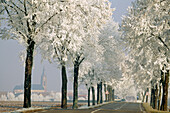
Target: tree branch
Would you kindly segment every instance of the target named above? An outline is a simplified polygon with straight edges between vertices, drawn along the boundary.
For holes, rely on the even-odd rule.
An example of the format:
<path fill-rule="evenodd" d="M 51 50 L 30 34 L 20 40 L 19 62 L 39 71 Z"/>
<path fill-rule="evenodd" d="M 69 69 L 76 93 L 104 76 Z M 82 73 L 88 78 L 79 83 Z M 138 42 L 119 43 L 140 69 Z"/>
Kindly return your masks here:
<path fill-rule="evenodd" d="M 169 51 L 169 48 L 166 44 L 161 38 L 159 35 L 158 38 Z"/>
<path fill-rule="evenodd" d="M 55 13 L 50 17 L 38 28 L 37 29 L 35 33 L 37 34 L 40 30 L 40 28 L 42 28 L 46 23 L 47 25 L 48 21 L 50 21 L 54 16 L 58 14 L 57 12 Z"/>
<path fill-rule="evenodd" d="M 24 3 L 20 0 L 17 0 L 22 4 Z"/>
<path fill-rule="evenodd" d="M 83 57 L 79 63 L 79 66 L 85 59 L 85 57 Z"/>
<path fill-rule="evenodd" d="M 16 8 L 9 4 L 5 3 L 6 5 L 13 9 L 14 9 L 17 14 L 18 14 L 18 12 Z M 8 8 L 6 6 L 4 7 Z M 9 11 L 8 10 L 8 12 L 9 12 Z"/>
<path fill-rule="evenodd" d="M 4 11 L 6 10 L 4 9 L 0 11 L 0 14 Z"/>
<path fill-rule="evenodd" d="M 9 21 L 10 19 L 11 24 L 15 24 L 14 23 L 12 20 L 12 18 L 6 6 L 5 9 L 7 13 L 10 18 Z M 23 38 L 27 39 L 26 38 L 25 35 L 23 33 L 19 31 L 18 30 L 16 27 L 16 32 L 17 30 L 19 34 L 23 36 Z"/>
<path fill-rule="evenodd" d="M 24 11 L 26 17 L 28 15 L 27 12 L 26 4 L 26 0 L 24 0 L 24 7 L 25 13 Z"/>
<path fill-rule="evenodd" d="M 166 44 L 161 38 L 159 35 L 158 38 L 163 45 L 169 50 L 169 48 Z M 152 32 L 151 35 L 155 37 L 155 36 Z"/>
<path fill-rule="evenodd" d="M 59 61 L 62 61 L 62 59 L 63 58 L 59 57 L 59 55 L 55 46 L 54 47 L 55 52 L 58 57 L 57 57 Z"/>
<path fill-rule="evenodd" d="M 6 6 L 5 5 L 5 9 L 10 19 L 10 22 L 13 24 L 12 18 Z"/>
<path fill-rule="evenodd" d="M 11 2 L 14 6 L 22 12 L 25 13 L 25 11 L 23 10 L 15 4 L 16 3 Z"/>
<path fill-rule="evenodd" d="M 5 4 L 11 8 L 15 10 L 15 11 L 18 15 L 18 16 L 21 21 L 20 21 L 23 26 L 23 23 L 21 17 L 20 18 L 19 13 L 17 9 L 16 8 L 17 6 L 12 2 L 11 2 L 14 6 L 14 7 L 6 3 Z M 5 11 L 6 9 L 7 13 L 10 18 L 11 21 L 12 19 L 12 17 L 9 12 L 6 6 L 5 7 Z M 14 23 L 13 21 L 12 24 Z M 23 12 L 24 12 L 24 11 L 23 10 Z"/>

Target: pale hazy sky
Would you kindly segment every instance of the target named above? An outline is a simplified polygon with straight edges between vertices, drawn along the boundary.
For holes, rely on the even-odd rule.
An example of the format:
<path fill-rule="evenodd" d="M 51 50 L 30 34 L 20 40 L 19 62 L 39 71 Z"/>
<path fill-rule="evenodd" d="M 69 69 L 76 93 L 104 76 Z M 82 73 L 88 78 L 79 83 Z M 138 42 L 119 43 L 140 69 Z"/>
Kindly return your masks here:
<path fill-rule="evenodd" d="M 19 54 L 21 51 L 25 49 L 24 47 L 20 45 L 17 41 L 13 40 L 1 40 L 0 38 L 0 91 L 12 91 L 15 86 L 15 85 L 19 85 L 24 83 L 24 71 L 23 62 L 20 61 Z M 47 77 L 47 90 L 50 91 L 55 91 L 60 92 L 61 90 L 61 75 L 57 65 L 55 64 L 49 64 L 48 61 L 45 61 L 41 63 L 41 56 L 38 52 L 34 58 L 34 63 L 32 79 L 32 83 L 36 84 L 40 83 L 40 80 L 43 69 L 43 65 L 45 68 L 45 73 Z M 113 15 L 114 18 L 116 22 L 121 22 L 121 16 L 125 14 L 127 12 L 127 8 L 131 3 L 131 2 L 135 0 L 110 0 L 112 3 L 112 7 L 116 8 L 116 10 Z M 71 90 L 73 85 L 72 86 L 72 82 L 69 81 L 68 86 L 68 90 Z"/>

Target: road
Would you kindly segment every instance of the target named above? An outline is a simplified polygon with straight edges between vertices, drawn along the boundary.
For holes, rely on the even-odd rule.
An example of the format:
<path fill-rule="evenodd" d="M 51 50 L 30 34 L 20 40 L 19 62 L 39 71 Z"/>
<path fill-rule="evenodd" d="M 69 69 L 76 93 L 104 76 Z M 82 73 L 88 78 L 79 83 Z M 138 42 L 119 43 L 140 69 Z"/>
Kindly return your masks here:
<path fill-rule="evenodd" d="M 144 109 L 140 103 L 136 103 L 120 102 L 115 102 L 111 103 L 108 103 L 110 104 L 103 105 L 99 107 L 88 109 L 84 109 L 70 110 L 72 109 L 65 110 L 61 110 L 55 109 L 47 110 L 39 112 L 37 113 L 46 113 L 44 112 L 53 113 L 147 113 L 144 110 Z"/>

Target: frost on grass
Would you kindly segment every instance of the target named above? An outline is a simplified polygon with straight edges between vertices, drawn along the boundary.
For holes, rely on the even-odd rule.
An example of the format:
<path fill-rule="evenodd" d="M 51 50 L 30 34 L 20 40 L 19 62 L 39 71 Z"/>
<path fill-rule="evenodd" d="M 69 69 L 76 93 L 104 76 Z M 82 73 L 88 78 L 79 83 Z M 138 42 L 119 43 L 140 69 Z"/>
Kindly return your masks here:
<path fill-rule="evenodd" d="M 57 92 L 59 93 L 54 92 L 50 92 L 49 95 L 44 96 L 43 94 L 32 94 L 31 97 L 32 101 L 61 101 L 61 93 Z M 22 94 L 15 96 L 15 94 L 11 92 L 8 92 L 7 95 L 1 95 L 0 100 L 1 101 L 23 101 L 24 99 L 24 94 Z"/>

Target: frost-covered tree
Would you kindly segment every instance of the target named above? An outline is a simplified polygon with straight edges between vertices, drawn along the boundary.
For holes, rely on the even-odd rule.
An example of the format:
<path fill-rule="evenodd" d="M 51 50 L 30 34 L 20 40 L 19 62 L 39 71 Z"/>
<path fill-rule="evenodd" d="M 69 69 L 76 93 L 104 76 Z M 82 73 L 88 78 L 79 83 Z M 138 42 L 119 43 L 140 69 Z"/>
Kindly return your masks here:
<path fill-rule="evenodd" d="M 152 81 L 156 81 L 153 85 L 156 85 L 157 81 L 159 81 L 161 78 L 161 69 L 166 75 L 165 78 L 170 78 L 166 76 L 169 76 L 169 49 L 170 45 L 169 34 L 169 15 L 168 17 L 169 11 L 169 1 L 167 0 L 136 0 L 128 10 L 128 14 L 123 19 L 121 27 L 121 28 L 123 32 L 125 42 L 126 41 L 129 48 L 127 49 L 130 51 L 130 55 L 133 60 L 133 65 L 137 68 L 131 68 L 133 72 L 132 72 L 136 77 L 138 79 L 134 80 L 139 82 L 137 83 L 142 83 L 143 80 L 147 82 L 147 80 Z M 167 110 L 167 101 L 168 91 L 163 89 L 164 94 L 163 97 L 162 103 L 164 107 L 162 107 L 162 110 Z M 164 84 L 169 80 L 164 79 L 166 80 L 162 83 Z M 168 86 L 166 85 L 162 85 L 166 87 Z"/>
<path fill-rule="evenodd" d="M 78 77 L 79 84 L 84 84 L 86 87 L 88 91 L 88 106 L 90 106 L 90 89 L 92 88 L 93 101 L 93 105 L 95 105 L 95 94 L 94 87 L 96 82 L 94 74 L 94 70 L 92 70 L 93 64 L 92 63 L 87 61 L 86 59 L 81 65 L 79 71 L 79 79 Z"/>
<path fill-rule="evenodd" d="M 24 107 L 26 107 L 26 108 L 31 106 L 31 77 L 32 71 L 33 59 L 34 51 L 37 46 L 39 42 L 39 38 L 38 38 L 43 27 L 45 27 L 47 24 L 57 13 L 54 6 L 55 1 L 45 0 L 31 0 L 33 1 L 25 0 L 1 0 L 0 3 L 0 18 L 1 22 L 0 31 L 0 38 L 5 39 L 12 39 L 16 40 L 23 45 L 26 49 L 25 54 L 26 52 L 25 67 L 25 73 L 24 92 Z"/>
<path fill-rule="evenodd" d="M 96 40 L 96 35 L 106 20 L 110 17 L 112 13 L 112 9 L 110 7 L 110 3 L 106 0 L 98 0 L 86 0 L 82 1 L 78 0 L 77 1 L 71 0 L 67 0 L 60 3 L 58 8 L 59 12 L 50 23 L 48 27 L 44 27 L 44 31 L 50 32 L 51 34 L 49 35 L 43 34 L 42 37 L 48 37 L 41 40 L 42 44 L 40 46 L 43 57 L 47 59 L 52 59 L 53 61 L 57 61 L 62 67 L 63 70 L 66 70 L 65 66 L 69 58 L 70 58 L 74 65 L 75 82 L 74 88 L 75 88 L 74 92 L 73 103 L 73 108 L 77 108 L 77 101 L 78 97 L 77 92 L 78 85 L 77 83 L 79 66 L 88 54 L 87 53 L 88 48 L 94 44 Z M 63 86 L 62 90 L 63 94 L 62 94 L 64 102 L 64 105 L 66 105 L 67 81 L 66 71 L 62 71 L 63 72 L 62 77 L 62 81 Z"/>
<path fill-rule="evenodd" d="M 107 0 L 94 0 L 90 1 L 88 0 L 85 2 L 85 6 L 88 6 L 85 11 L 87 15 L 84 16 L 85 20 L 83 23 L 84 31 L 85 34 L 83 38 L 83 44 L 80 48 L 80 49 L 75 52 L 74 51 L 72 55 L 74 67 L 74 81 L 73 90 L 74 88 L 73 96 L 74 94 L 73 101 L 73 108 L 77 108 L 78 97 L 78 83 L 79 67 L 83 60 L 86 59 L 90 59 L 95 57 L 90 57 L 94 54 L 92 53 L 96 54 L 93 56 L 98 55 L 95 53 L 99 53 L 99 52 L 101 48 L 100 46 L 96 46 L 98 45 L 98 41 L 99 29 L 101 29 L 106 22 L 106 21 L 110 19 L 113 10 L 110 7 L 110 2 Z M 96 49 L 95 52 L 93 52 L 93 49 Z M 98 59 L 96 56 L 96 60 Z"/>
<path fill-rule="evenodd" d="M 118 24 L 116 23 L 112 20 L 108 21 L 107 22 L 107 23 L 100 31 L 98 44 L 103 48 L 102 53 L 103 54 L 97 55 L 92 57 L 91 55 L 90 58 L 94 59 L 92 60 L 89 61 L 85 59 L 85 60 L 80 67 L 80 80 L 83 80 L 84 83 L 87 84 L 87 89 L 91 88 L 89 87 L 94 87 L 97 83 L 98 85 L 98 93 L 97 100 L 98 98 L 98 103 L 102 102 L 102 83 L 104 83 L 110 85 L 115 85 L 115 81 L 120 79 L 122 74 L 121 72 L 120 63 L 123 59 L 124 58 L 123 47 L 121 47 L 120 33 L 118 30 Z M 101 60 L 96 61 L 96 58 L 98 58 Z M 92 50 L 93 52 L 94 54 L 94 50 Z M 88 66 L 83 66 L 86 65 Z M 114 72 L 114 76 L 113 74 Z"/>
<path fill-rule="evenodd" d="M 82 51 L 82 56 L 84 56 L 83 62 L 77 62 L 81 64 L 82 65 L 75 64 L 78 65 L 78 73 L 75 73 L 75 65 L 74 68 L 74 79 L 75 85 L 77 85 L 75 88 L 75 92 L 74 92 L 76 96 L 75 99 L 76 102 L 75 105 L 78 106 L 76 105 L 78 100 L 76 100 L 76 99 L 78 95 L 78 80 L 80 79 L 84 79 L 86 82 L 84 82 L 86 86 L 89 90 L 90 92 L 91 87 L 94 87 L 96 85 L 94 81 L 95 80 L 92 80 L 94 82 L 91 82 L 91 78 L 92 79 L 94 79 L 96 78 L 91 76 L 94 76 L 94 74 L 92 74 L 95 66 L 99 64 L 102 59 L 103 48 L 99 45 L 98 45 L 97 41 L 92 43 L 92 42 L 88 44 L 89 43 L 85 43 L 89 46 L 84 46 L 84 51 Z M 89 82 L 88 84 L 87 82 L 88 80 Z"/>
<path fill-rule="evenodd" d="M 62 108 L 66 108 L 67 106 L 67 84 L 66 65 L 67 61 L 71 51 L 75 51 L 80 48 L 79 47 L 78 45 L 81 45 L 82 41 L 81 37 L 80 36 L 84 34 L 84 32 L 81 25 L 82 25 L 81 21 L 80 20 L 82 19 L 80 15 L 83 15 L 80 11 L 79 1 L 69 1 L 65 0 L 67 1 L 55 1 L 57 2 L 56 9 L 58 12 L 59 13 L 53 17 L 55 18 L 51 19 L 53 21 L 48 22 L 48 26 L 47 26 L 43 28 L 43 32 L 47 32 L 51 34 L 50 35 L 45 33 L 40 36 L 44 38 L 42 38 L 40 47 L 43 58 L 47 59 L 51 61 L 57 62 L 61 67 L 62 81 L 62 95 L 61 106 Z"/>
<path fill-rule="evenodd" d="M 5 95 L 1 95 L 0 100 L 1 101 L 7 101 L 7 96 Z"/>
<path fill-rule="evenodd" d="M 98 72 L 102 73 L 100 79 L 104 84 L 105 90 L 106 92 L 106 84 L 110 86 L 112 86 L 112 88 L 116 88 L 113 86 L 116 85 L 116 81 L 117 81 L 122 77 L 121 64 L 121 63 L 124 59 L 125 53 L 124 55 L 123 46 L 123 41 L 121 39 L 121 32 L 118 31 L 119 28 L 118 23 L 114 22 L 113 18 L 112 20 L 111 18 L 107 23 L 105 27 L 101 30 L 101 33 L 99 37 L 99 44 L 103 46 L 104 49 L 103 58 L 104 59 L 102 63 L 101 64 L 103 65 L 103 69 L 100 71 L 96 71 L 94 72 Z M 106 72 L 101 72 L 101 71 L 105 71 Z M 111 95 L 110 96 L 111 98 Z"/>

